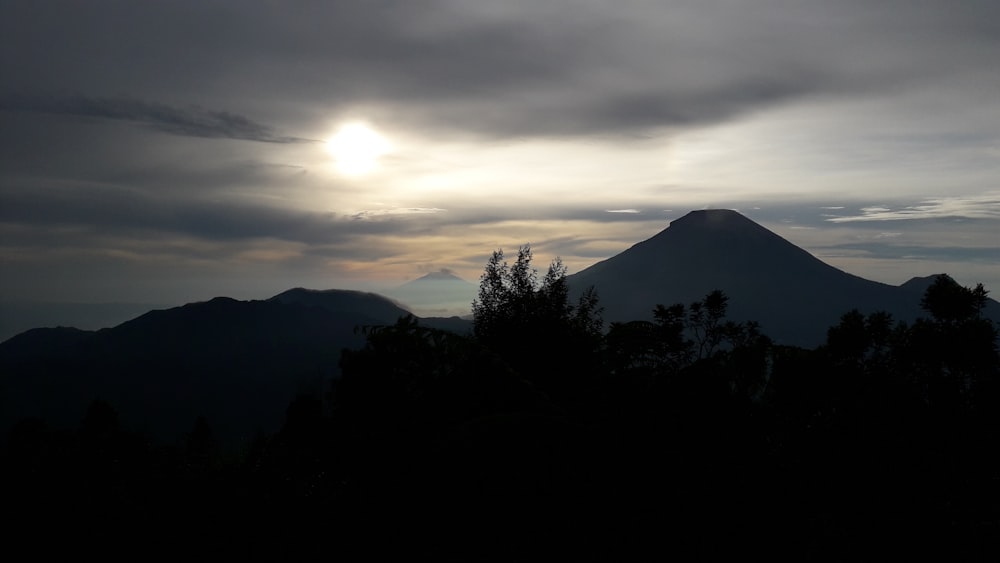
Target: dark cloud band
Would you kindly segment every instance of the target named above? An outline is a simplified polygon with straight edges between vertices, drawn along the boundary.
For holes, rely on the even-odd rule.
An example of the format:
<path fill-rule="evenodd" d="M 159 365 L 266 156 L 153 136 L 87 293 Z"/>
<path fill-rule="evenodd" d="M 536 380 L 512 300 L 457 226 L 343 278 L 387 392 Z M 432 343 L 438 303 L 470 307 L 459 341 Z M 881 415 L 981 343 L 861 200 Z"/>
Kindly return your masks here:
<path fill-rule="evenodd" d="M 164 133 L 183 136 L 206 138 L 223 138 L 271 143 L 309 143 L 317 140 L 278 135 L 273 128 L 241 115 L 229 112 L 210 110 L 196 106 L 177 107 L 162 103 L 131 99 L 94 98 L 80 95 L 64 96 L 36 96 L 12 95 L 0 98 L 0 110 L 68 115 L 133 122 Z"/>

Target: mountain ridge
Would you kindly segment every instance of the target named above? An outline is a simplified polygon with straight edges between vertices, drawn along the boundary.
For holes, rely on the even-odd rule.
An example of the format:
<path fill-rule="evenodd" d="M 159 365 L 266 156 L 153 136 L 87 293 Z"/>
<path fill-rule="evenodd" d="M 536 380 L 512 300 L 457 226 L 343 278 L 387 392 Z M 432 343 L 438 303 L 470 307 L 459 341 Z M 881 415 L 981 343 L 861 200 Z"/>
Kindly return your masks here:
<path fill-rule="evenodd" d="M 245 439 L 260 425 L 272 427 L 280 423 L 285 408 L 299 391 L 323 392 L 336 376 L 340 351 L 365 344 L 357 327 L 392 324 L 411 312 L 389 296 L 356 290 L 315 290 L 296 287 L 262 300 L 243 300 L 221 297 L 148 312 L 113 327 L 90 331 L 64 327 L 31 329 L 0 343 L 0 422 L 7 424 L 20 417 L 35 416 L 75 424 L 90 398 L 104 398 L 125 408 L 124 417 L 157 416 L 156 434 L 175 436 L 187 430 L 197 414 L 211 412 L 213 428 L 228 439 Z M 779 343 L 813 348 L 824 341 L 827 329 L 852 309 L 890 312 L 895 320 L 908 321 L 922 315 L 920 297 L 936 276 L 915 277 L 898 287 L 871 281 L 835 268 L 737 212 L 714 210 L 691 213 L 673 221 L 660 233 L 566 278 L 572 294 L 594 285 L 607 322 L 650 318 L 656 304 L 692 303 L 718 288 L 729 296 L 729 319 L 760 322 L 761 331 Z M 415 316 L 421 325 L 468 334 L 472 325 L 468 318 Z M 1000 321 L 1000 303 L 989 299 L 987 316 Z"/>
<path fill-rule="evenodd" d="M 378 294 L 349 290 L 308 290 L 294 288 L 266 300 L 243 300 L 221 297 L 148 312 L 113 327 L 90 331 L 64 327 L 30 329 L 0 343 L 0 421 L 4 428 L 25 417 L 37 417 L 59 426 L 71 427 L 78 422 L 89 401 L 102 398 L 120 410 L 124 421 L 142 421 L 150 435 L 170 441 L 185 433 L 198 415 L 208 416 L 217 435 L 229 444 L 246 443 L 258 430 L 271 431 L 280 426 L 286 406 L 301 392 L 323 395 L 339 372 L 340 350 L 364 346 L 365 338 L 357 327 L 392 324 L 409 313 Z M 462 332 L 470 326 L 467 320 L 420 318 L 422 325 Z"/>

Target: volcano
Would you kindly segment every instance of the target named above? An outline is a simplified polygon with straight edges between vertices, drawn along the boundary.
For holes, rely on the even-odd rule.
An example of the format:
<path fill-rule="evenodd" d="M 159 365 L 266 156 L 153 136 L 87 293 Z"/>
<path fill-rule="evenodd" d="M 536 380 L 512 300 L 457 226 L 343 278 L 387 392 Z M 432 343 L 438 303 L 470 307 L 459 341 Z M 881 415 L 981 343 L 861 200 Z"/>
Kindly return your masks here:
<path fill-rule="evenodd" d="M 734 210 L 713 209 L 693 211 L 674 221 L 663 231 L 623 252 L 569 276 L 567 280 L 573 293 L 578 294 L 591 285 L 597 290 L 607 323 L 651 318 L 656 304 L 692 303 L 717 288 L 729 297 L 729 319 L 739 321 L 757 321 L 762 331 L 780 343 L 811 348 L 823 342 L 828 328 L 838 323 L 841 316 L 852 309 L 867 313 L 882 311 L 892 314 L 894 319 L 911 321 L 921 314 L 918 295 L 911 290 L 870 280 L 848 273 L 826 263 Z"/>

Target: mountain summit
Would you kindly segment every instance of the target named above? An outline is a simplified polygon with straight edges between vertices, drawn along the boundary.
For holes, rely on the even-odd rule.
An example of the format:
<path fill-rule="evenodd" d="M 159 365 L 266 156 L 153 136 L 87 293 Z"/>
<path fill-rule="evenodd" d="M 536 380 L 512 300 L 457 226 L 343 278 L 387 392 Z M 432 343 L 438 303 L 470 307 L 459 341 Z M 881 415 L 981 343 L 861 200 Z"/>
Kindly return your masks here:
<path fill-rule="evenodd" d="M 782 343 L 811 347 L 824 342 L 827 328 L 838 323 L 841 315 L 854 308 L 866 313 L 882 310 L 889 312 L 898 320 L 911 320 L 920 314 L 919 299 L 914 300 L 912 292 L 850 274 L 827 264 L 735 210 L 695 210 L 674 221 L 663 231 L 623 252 L 567 277 L 570 286 L 575 293 L 594 285 L 604 308 L 605 320 L 613 322 L 652 318 L 652 310 L 658 304 L 691 303 L 717 288 L 729 296 L 729 317 L 736 321 L 753 320 L 759 322 L 764 332 Z"/>
<path fill-rule="evenodd" d="M 425 275 L 412 281 L 406 283 L 400 287 L 405 287 L 419 285 L 429 282 L 437 282 L 441 281 L 452 282 L 460 282 L 467 283 L 458 276 L 447 270 L 440 270 L 425 274 Z"/>

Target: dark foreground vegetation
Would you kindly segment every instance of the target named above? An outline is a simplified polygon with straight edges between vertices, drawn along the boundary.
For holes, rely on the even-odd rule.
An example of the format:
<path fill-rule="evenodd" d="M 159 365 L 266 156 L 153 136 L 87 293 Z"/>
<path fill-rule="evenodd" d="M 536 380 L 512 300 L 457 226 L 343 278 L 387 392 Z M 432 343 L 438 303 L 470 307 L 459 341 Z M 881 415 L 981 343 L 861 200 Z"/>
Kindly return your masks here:
<path fill-rule="evenodd" d="M 511 265 L 495 252 L 482 277 L 471 336 L 423 327 L 410 316 L 391 326 L 366 327 L 367 345 L 342 353 L 342 375 L 324 396 L 303 395 L 288 406 L 285 425 L 236 451 L 220 446 L 206 418 L 196 419 L 182 444 L 158 444 L 119 425 L 114 405 L 95 400 L 75 432 L 59 431 L 36 419 L 22 420 L 8 435 L 2 487 L 7 514 L 23 520 L 37 517 L 89 521 L 103 517 L 146 523 L 168 518 L 224 524 L 251 520 L 269 527 L 300 522 L 311 531 L 285 543 L 265 534 L 233 538 L 240 549 L 271 549 L 275 555 L 430 557 L 458 561 L 577 561 L 782 559 L 798 561 L 997 560 L 1000 553 L 1000 373 L 996 325 L 980 316 L 987 294 L 940 276 L 923 297 L 926 317 L 908 325 L 886 315 L 848 311 L 816 350 L 775 345 L 755 324 L 727 321 L 727 295 L 713 290 L 697 303 L 655 306 L 654 320 L 603 325 L 596 293 L 569 303 L 565 269 L 558 261 L 538 280 L 526 246 Z"/>

